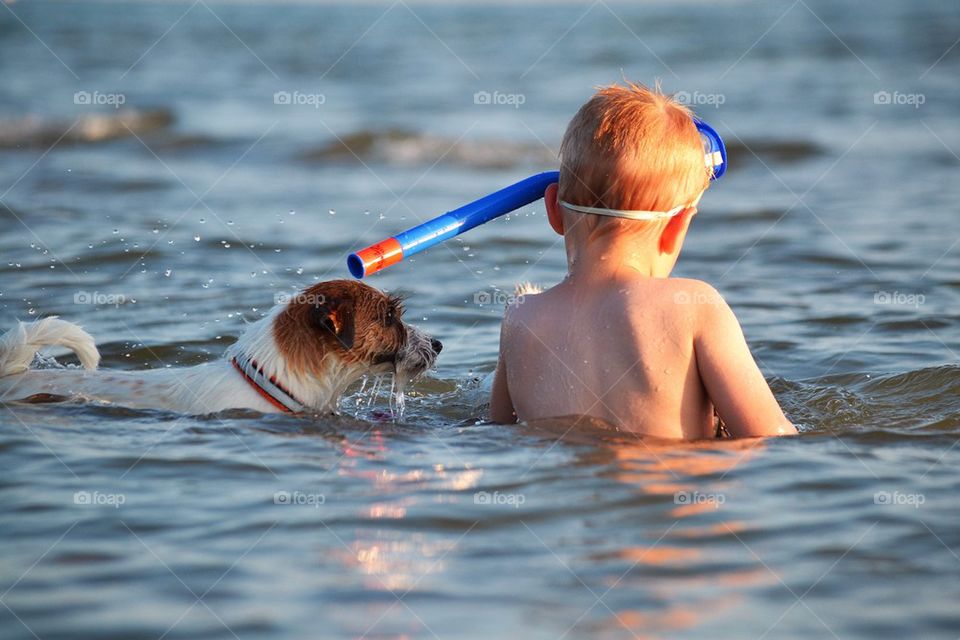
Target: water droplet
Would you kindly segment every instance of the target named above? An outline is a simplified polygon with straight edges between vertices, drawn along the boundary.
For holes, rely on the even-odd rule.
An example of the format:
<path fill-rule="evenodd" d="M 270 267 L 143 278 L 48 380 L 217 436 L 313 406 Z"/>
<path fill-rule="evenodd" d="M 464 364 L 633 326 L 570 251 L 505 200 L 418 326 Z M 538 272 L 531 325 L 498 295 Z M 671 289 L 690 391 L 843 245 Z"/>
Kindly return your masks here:
<path fill-rule="evenodd" d="M 331 216 L 336 214 L 335 210 L 331 209 L 329 210 L 328 211 L 329 215 L 331 215 Z"/>
<path fill-rule="evenodd" d="M 170 277 L 172 273 L 172 269 L 166 269 L 164 272 L 164 276 L 166 277 Z"/>
<path fill-rule="evenodd" d="M 193 239 L 195 240 L 193 241 L 199 242 L 201 238 L 200 239 L 200 235 L 194 235 Z"/>

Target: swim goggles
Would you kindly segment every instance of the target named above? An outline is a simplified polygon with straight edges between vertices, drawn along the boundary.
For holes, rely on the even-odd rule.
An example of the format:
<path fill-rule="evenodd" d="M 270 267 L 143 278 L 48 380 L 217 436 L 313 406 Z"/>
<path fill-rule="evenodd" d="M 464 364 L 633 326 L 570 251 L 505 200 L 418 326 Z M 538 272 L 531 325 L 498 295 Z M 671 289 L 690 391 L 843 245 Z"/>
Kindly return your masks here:
<path fill-rule="evenodd" d="M 705 166 L 712 169 L 711 180 L 716 180 L 724 174 L 727 166 L 727 155 L 724 143 L 718 133 L 708 124 L 694 117 L 694 122 L 702 140 L 704 149 Z M 690 208 L 692 204 L 679 205 L 667 211 L 653 211 L 610 209 L 601 207 L 592 207 L 572 204 L 565 201 L 559 203 L 566 208 L 576 212 L 624 218 L 634 220 L 657 220 L 673 217 L 685 209 Z"/>

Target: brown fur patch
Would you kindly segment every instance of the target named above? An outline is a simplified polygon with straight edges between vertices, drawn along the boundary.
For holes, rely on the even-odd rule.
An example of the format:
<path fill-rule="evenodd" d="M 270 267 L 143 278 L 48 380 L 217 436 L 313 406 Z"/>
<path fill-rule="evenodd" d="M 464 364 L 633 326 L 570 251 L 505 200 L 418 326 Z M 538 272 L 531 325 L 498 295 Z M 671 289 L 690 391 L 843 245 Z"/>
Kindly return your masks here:
<path fill-rule="evenodd" d="M 363 362 L 371 363 L 378 354 L 400 351 L 406 338 L 401 322 L 398 302 L 377 289 L 356 281 L 348 280 L 337 280 L 315 284 L 298 294 L 274 320 L 273 333 L 277 346 L 294 375 L 321 374 L 325 358 L 333 354 L 348 365 Z M 353 313 L 333 312 L 333 323 L 341 323 L 344 317 L 351 315 L 354 323 L 354 340 L 352 348 L 346 349 L 328 328 L 321 326 L 317 318 L 318 309 L 331 304 L 341 309 L 350 308 Z M 344 328 L 337 324 L 338 332 Z"/>

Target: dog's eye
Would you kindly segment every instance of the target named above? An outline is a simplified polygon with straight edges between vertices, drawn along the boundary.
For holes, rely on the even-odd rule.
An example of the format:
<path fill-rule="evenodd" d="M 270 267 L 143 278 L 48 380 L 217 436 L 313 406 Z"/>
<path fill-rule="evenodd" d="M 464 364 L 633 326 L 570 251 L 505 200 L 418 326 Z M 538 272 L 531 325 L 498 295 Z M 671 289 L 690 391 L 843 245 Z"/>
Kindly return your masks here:
<path fill-rule="evenodd" d="M 392 304 L 387 307 L 384 318 L 384 324 L 388 326 L 397 324 L 403 311 L 395 304 Z"/>
<path fill-rule="evenodd" d="M 403 312 L 402 299 L 396 296 L 390 296 L 384 309 L 383 320 L 383 324 L 386 326 L 394 326 L 399 324 Z"/>

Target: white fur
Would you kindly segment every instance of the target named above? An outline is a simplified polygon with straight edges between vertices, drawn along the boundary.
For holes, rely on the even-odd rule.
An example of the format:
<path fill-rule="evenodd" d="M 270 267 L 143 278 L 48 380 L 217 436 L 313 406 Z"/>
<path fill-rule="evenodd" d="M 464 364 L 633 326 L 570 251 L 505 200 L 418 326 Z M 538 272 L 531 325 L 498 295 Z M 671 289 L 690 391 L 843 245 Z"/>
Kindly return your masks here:
<path fill-rule="evenodd" d="M 241 352 L 253 358 L 302 404 L 317 412 L 336 412 L 340 397 L 349 385 L 367 373 L 385 373 L 388 369 L 375 370 L 363 364 L 348 365 L 334 354 L 328 354 L 323 362 L 324 370 L 317 375 L 295 375 L 288 367 L 273 338 L 273 320 L 285 307 L 279 304 L 265 317 L 251 324 L 220 360 L 191 367 L 133 371 L 113 371 L 95 370 L 100 358 L 93 339 L 77 325 L 51 317 L 29 324 L 21 323 L 0 338 L 0 402 L 26 399 L 39 394 L 48 394 L 92 402 L 112 403 L 134 408 L 164 409 L 191 414 L 203 414 L 238 408 L 273 413 L 280 411 L 258 393 L 231 364 L 232 356 Z M 409 370 L 418 373 L 432 365 L 435 355 L 430 349 L 430 338 L 415 328 L 407 326 L 407 345 L 397 364 L 397 369 L 406 375 Z M 77 354 L 85 369 L 63 369 L 29 370 L 28 366 L 39 348 L 53 345 L 66 346 Z"/>
<path fill-rule="evenodd" d="M 133 408 L 165 409 L 192 414 L 212 413 L 230 408 L 247 408 L 265 412 L 277 411 L 243 379 L 226 359 L 187 368 L 168 368 L 140 371 L 113 371 L 95 370 L 100 358 L 92 337 L 74 324 L 54 318 L 46 318 L 33 323 L 20 323 L 0 339 L 0 401 L 18 400 L 41 394 L 60 396 L 91 402 L 114 403 Z M 51 345 L 70 347 L 79 357 L 85 369 L 59 369 L 31 370 L 27 368 L 39 348 Z"/>
<path fill-rule="evenodd" d="M 541 287 L 530 282 L 522 282 L 515 285 L 515 296 L 520 297 L 527 295 L 535 295 L 542 292 L 542 287 Z"/>
<path fill-rule="evenodd" d="M 0 336 L 0 377 L 6 376 L 26 371 L 40 349 L 49 346 L 63 346 L 75 353 L 85 369 L 95 370 L 99 364 L 100 356 L 93 338 L 78 325 L 59 319 L 56 315 L 30 323 L 18 322 L 17 326 Z"/>

